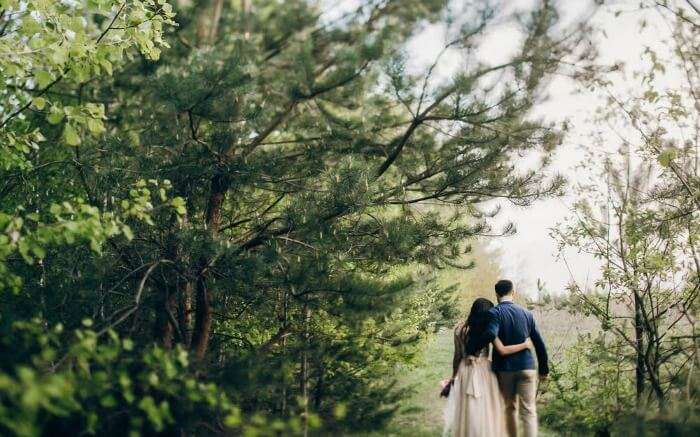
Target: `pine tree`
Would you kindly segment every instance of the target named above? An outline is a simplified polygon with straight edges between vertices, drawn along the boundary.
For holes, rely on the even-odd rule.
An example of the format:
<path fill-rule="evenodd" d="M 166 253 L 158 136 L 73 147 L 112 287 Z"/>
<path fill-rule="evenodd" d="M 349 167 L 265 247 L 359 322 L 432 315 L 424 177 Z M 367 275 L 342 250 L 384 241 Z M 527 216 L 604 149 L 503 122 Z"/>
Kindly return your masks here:
<path fill-rule="evenodd" d="M 133 35 L 145 54 L 131 57 L 108 81 L 90 75 L 75 82 L 51 84 L 58 105 L 73 101 L 104 105 L 104 125 L 88 138 L 64 127 L 64 141 L 75 146 L 74 172 L 43 170 L 32 185 L 10 187 L 12 199 L 32 198 L 29 209 L 61 197 L 81 197 L 87 209 L 126 211 L 123 233 L 106 236 L 98 254 L 85 254 L 81 246 L 48 254 L 40 268 L 42 277 L 58 291 L 50 294 L 33 281 L 39 267 L 15 269 L 25 280 L 20 304 L 52 323 L 76 324 L 87 315 L 146 344 L 155 341 L 168 350 L 178 345 L 188 348 L 197 363 L 199 377 L 217 379 L 245 411 L 262 411 L 275 416 L 299 416 L 306 431 L 319 413 L 328 425 L 373 427 L 389 418 L 400 394 L 389 377 L 396 363 L 410 360 L 418 340 L 454 316 L 451 293 L 424 279 L 433 269 L 460 264 L 468 239 L 489 231 L 488 214 L 478 206 L 488 199 L 503 198 L 520 205 L 557 193 L 563 181 L 542 171 L 561 136 L 557 130 L 528 116 L 543 85 L 575 41 L 553 37 L 557 13 L 546 0 L 524 20 L 526 36 L 516 56 L 500 65 L 474 64 L 438 84 L 432 67 L 420 75 L 407 71 L 403 44 L 427 22 L 454 22 L 453 11 L 439 0 L 368 0 L 334 18 L 319 3 L 306 1 L 181 1 L 174 3 L 176 27 L 164 29 L 169 48 L 155 57 L 153 45 L 137 32 Z M 494 10 L 487 6 L 458 29 L 444 48 L 470 55 L 495 18 Z M 57 150 L 42 146 L 30 158 L 36 168 L 49 165 Z M 539 153 L 543 165 L 534 169 L 518 168 L 520 156 Z M 344 422 L 344 408 L 365 418 L 365 423 Z M 153 3 L 147 13 L 164 10 L 163 2 Z M 121 27 L 143 26 L 136 20 Z"/>

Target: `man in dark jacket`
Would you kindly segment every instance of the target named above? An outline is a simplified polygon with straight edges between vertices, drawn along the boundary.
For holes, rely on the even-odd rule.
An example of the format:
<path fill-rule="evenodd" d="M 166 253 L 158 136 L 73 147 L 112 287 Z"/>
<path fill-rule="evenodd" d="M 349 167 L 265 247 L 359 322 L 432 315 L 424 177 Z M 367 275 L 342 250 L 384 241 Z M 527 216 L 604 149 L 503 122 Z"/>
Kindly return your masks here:
<path fill-rule="evenodd" d="M 529 349 L 507 356 L 500 356 L 494 350 L 493 357 L 493 369 L 498 375 L 499 385 L 505 401 L 506 411 L 506 422 L 509 436 L 513 437 L 517 436 L 517 403 L 519 403 L 524 435 L 528 437 L 537 436 L 538 426 L 536 407 L 536 400 L 538 377 L 545 378 L 549 372 L 546 348 L 543 340 L 537 328 L 531 312 L 513 302 L 515 292 L 512 281 L 500 280 L 494 285 L 499 304 L 489 311 L 490 321 L 484 333 L 477 338 L 470 338 L 466 346 L 466 354 L 473 354 L 499 336 L 504 345 L 511 345 L 521 343 L 530 336 L 537 356 L 537 365 Z"/>

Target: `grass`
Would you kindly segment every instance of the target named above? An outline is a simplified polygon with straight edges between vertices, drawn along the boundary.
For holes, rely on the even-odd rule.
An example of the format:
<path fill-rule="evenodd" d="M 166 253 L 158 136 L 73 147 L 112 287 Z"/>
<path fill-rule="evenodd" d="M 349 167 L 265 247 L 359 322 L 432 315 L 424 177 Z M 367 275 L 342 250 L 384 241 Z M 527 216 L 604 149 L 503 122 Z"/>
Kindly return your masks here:
<path fill-rule="evenodd" d="M 413 395 L 406 399 L 406 404 L 394 420 L 391 427 L 385 435 L 391 436 L 416 435 L 434 436 L 441 435 L 443 426 L 443 409 L 445 405 L 445 400 L 439 397 L 441 379 L 449 378 L 451 373 L 453 346 L 453 332 L 445 328 L 427 343 L 417 367 L 410 369 L 405 369 L 405 376 L 400 379 L 401 385 L 414 387 Z"/>
<path fill-rule="evenodd" d="M 405 399 L 405 403 L 387 428 L 377 432 L 363 435 L 374 437 L 384 436 L 389 437 L 432 437 L 442 435 L 443 421 L 442 413 L 445 403 L 444 399 L 439 398 L 440 381 L 450 376 L 453 347 L 452 330 L 444 329 L 427 342 L 421 357 L 415 367 L 403 367 L 397 370 L 401 374 L 405 375 L 399 379 L 401 385 L 414 388 L 411 396 Z"/>

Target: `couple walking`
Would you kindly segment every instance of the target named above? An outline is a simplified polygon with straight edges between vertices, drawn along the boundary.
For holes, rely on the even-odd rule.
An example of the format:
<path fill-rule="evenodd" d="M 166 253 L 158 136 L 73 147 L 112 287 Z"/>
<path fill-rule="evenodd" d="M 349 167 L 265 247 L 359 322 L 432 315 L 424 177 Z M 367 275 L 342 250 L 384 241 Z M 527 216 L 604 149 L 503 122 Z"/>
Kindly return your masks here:
<path fill-rule="evenodd" d="M 519 406 L 523 434 L 527 437 L 536 436 L 538 431 L 536 404 L 538 377 L 543 378 L 549 373 L 546 349 L 531 312 L 513 302 L 515 292 L 511 281 L 501 280 L 494 285 L 499 305 L 494 306 L 488 299 L 479 298 L 474 301 L 468 319 L 455 327 L 455 347 L 452 378 L 446 383 L 441 394 L 449 398 L 446 413 L 446 428 L 452 430 L 455 437 L 495 437 L 506 436 L 515 437 L 517 433 L 517 419 Z M 537 367 L 530 349 L 534 346 L 537 357 Z M 493 344 L 492 361 L 488 356 Z"/>

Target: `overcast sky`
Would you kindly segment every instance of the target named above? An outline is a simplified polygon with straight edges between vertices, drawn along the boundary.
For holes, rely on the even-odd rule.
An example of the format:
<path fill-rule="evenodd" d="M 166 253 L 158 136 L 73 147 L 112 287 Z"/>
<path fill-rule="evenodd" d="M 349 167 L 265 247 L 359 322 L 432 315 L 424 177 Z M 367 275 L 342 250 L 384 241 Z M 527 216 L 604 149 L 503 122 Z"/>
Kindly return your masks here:
<path fill-rule="evenodd" d="M 505 277 L 513 279 L 521 292 L 532 295 L 536 293 L 536 284 L 538 279 L 544 282 L 547 290 L 553 293 L 562 293 L 573 277 L 580 285 L 591 284 L 598 275 L 598 267 L 591 257 L 570 250 L 565 253 L 568 266 L 556 256 L 556 247 L 549 235 L 550 229 L 570 215 L 570 207 L 574 200 L 573 190 L 568 188 L 566 197 L 542 201 L 528 208 L 520 208 L 507 204 L 495 223 L 501 224 L 511 221 L 516 224 L 517 232 L 514 236 L 488 239 L 484 244 L 493 249 Z M 630 72 L 616 78 L 614 91 L 622 94 L 640 86 L 639 79 L 633 79 L 631 72 L 641 67 L 642 52 L 646 46 L 660 48 L 661 39 L 669 35 L 669 25 L 655 10 L 637 11 L 637 1 L 629 1 L 625 12 L 615 16 L 614 9 L 594 8 L 593 1 L 581 0 L 560 0 L 563 27 L 584 17 L 590 17 L 591 22 L 604 32 L 599 39 L 600 63 L 610 64 L 621 61 Z M 533 115 L 553 121 L 568 120 L 571 129 L 557 155 L 551 170 L 567 175 L 573 185 L 591 176 L 576 166 L 584 159 L 584 149 L 596 146 L 591 134 L 600 128 L 592 123 L 591 119 L 596 109 L 603 104 L 602 99 L 594 94 L 575 92 L 576 88 L 571 79 L 562 76 L 554 79 L 547 88 L 548 99 L 538 106 Z M 481 61 L 493 64 L 501 62 L 513 54 L 518 42 L 518 27 L 510 23 L 505 23 L 490 31 L 477 54 Z M 412 66 L 417 69 L 431 64 L 445 42 L 445 31 L 442 25 L 427 27 L 408 44 Z M 465 64 L 457 53 L 441 62 L 441 72 L 445 78 Z M 621 142 L 611 133 L 610 140 L 603 145 L 606 151 L 617 153 Z M 527 7 L 533 1 L 519 0 L 505 3 L 514 10 Z M 649 25 L 642 31 L 639 24 L 644 19 Z"/>
<path fill-rule="evenodd" d="M 504 217 L 517 223 L 518 233 L 513 237 L 491 241 L 490 246 L 501 249 L 500 264 L 505 275 L 517 280 L 522 291 L 533 292 L 538 278 L 545 282 L 547 290 L 553 293 L 563 292 L 567 283 L 574 279 L 581 285 L 591 285 L 598 276 L 598 265 L 591 257 L 578 254 L 576 250 L 570 250 L 565 253 L 568 266 L 561 260 L 556 258 L 556 248 L 553 241 L 549 236 L 549 229 L 569 216 L 574 197 L 573 190 L 567 188 L 567 196 L 538 203 L 527 209 L 508 208 Z M 646 46 L 663 50 L 662 40 L 670 35 L 669 24 L 659 14 L 658 10 L 636 11 L 635 7 L 638 2 L 630 1 L 628 11 L 615 17 L 613 9 L 600 9 L 593 18 L 593 23 L 605 32 L 600 41 L 600 62 L 610 64 L 620 61 L 624 63 L 626 71 L 624 75 L 614 77 L 612 91 L 619 95 L 637 91 L 641 86 L 640 79 L 633 76 L 633 72 L 642 68 L 643 52 Z M 537 113 L 551 120 L 568 119 L 572 128 L 558 152 L 552 169 L 567 175 L 572 185 L 592 176 L 576 166 L 585 158 L 584 150 L 598 147 L 614 155 L 621 147 L 620 141 L 612 130 L 607 133 L 609 140 L 597 145 L 591 135 L 602 128 L 593 123 L 592 118 L 596 109 L 605 103 L 601 98 L 591 94 L 574 93 L 572 81 L 559 77 L 551 83 L 548 91 L 550 98 L 536 109 Z M 586 1 L 568 0 L 560 3 L 583 5 Z M 674 73 L 670 67 L 666 80 L 674 81 Z M 641 19 L 649 23 L 643 31 L 640 26 Z"/>
<path fill-rule="evenodd" d="M 574 278 L 580 285 L 591 284 L 597 278 L 598 267 L 591 257 L 570 250 L 565 253 L 568 266 L 557 256 L 555 244 L 550 237 L 550 229 L 568 217 L 574 200 L 573 189 L 569 188 L 564 197 L 539 202 L 528 208 L 520 208 L 502 202 L 503 210 L 494 222 L 496 229 L 510 221 L 516 224 L 517 232 L 514 236 L 486 239 L 483 244 L 492 250 L 504 276 L 514 280 L 520 292 L 531 295 L 535 294 L 538 279 L 544 282 L 547 290 L 556 294 L 564 292 L 567 284 Z M 614 91 L 620 95 L 640 87 L 639 80 L 633 78 L 631 72 L 642 67 L 643 51 L 646 46 L 663 49 L 661 41 L 670 35 L 669 23 L 662 19 L 658 10 L 638 11 L 638 1 L 632 0 L 615 2 L 619 7 L 596 8 L 593 0 L 558 0 L 562 29 L 570 29 L 571 24 L 585 18 L 602 32 L 597 39 L 601 64 L 625 63 L 626 73 L 615 78 Z M 576 166 L 585 158 L 584 150 L 601 146 L 610 153 L 617 153 L 620 147 L 618 138 L 610 131 L 610 141 L 596 146 L 592 134 L 599 129 L 591 120 L 596 109 L 605 103 L 600 97 L 591 93 L 576 92 L 576 85 L 566 76 L 557 76 L 546 88 L 547 99 L 537 106 L 532 116 L 555 122 L 569 121 L 570 130 L 553 163 L 550 171 L 566 175 L 572 186 L 590 176 Z M 478 47 L 475 59 L 466 59 L 457 51 L 446 52 L 437 66 L 433 82 L 439 85 L 467 65 L 479 62 L 495 65 L 508 59 L 515 53 L 522 35 L 515 20 L 507 19 L 520 11 L 530 10 L 537 0 L 502 0 L 496 26 L 492 25 Z M 407 42 L 407 69 L 416 73 L 424 71 L 431 65 L 450 37 L 444 24 L 425 25 L 416 36 Z M 453 11 L 463 20 L 469 20 L 481 1 L 454 0 Z M 327 4 L 332 5 L 326 18 L 330 20 L 348 10 L 357 7 L 359 0 L 328 0 Z M 640 26 L 641 19 L 649 24 L 642 30 Z M 615 11 L 621 9 L 623 13 L 615 15 Z"/>

